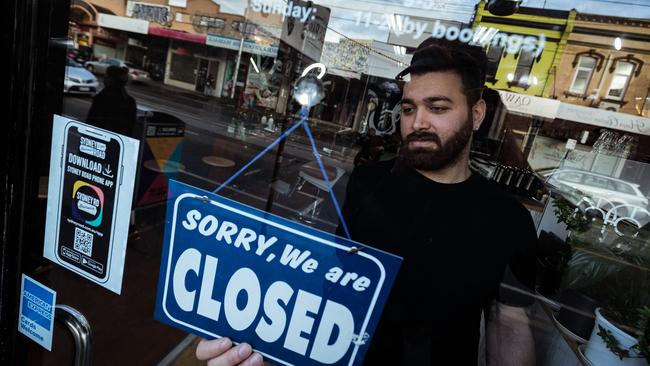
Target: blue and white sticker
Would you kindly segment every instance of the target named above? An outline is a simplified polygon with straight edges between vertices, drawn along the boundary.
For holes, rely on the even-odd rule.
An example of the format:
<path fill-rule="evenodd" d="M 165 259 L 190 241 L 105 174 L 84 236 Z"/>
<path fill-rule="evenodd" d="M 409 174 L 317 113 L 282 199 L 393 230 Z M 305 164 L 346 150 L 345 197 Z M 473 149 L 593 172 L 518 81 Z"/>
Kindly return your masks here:
<path fill-rule="evenodd" d="M 19 314 L 18 331 L 50 351 L 52 346 L 52 341 L 53 325 L 55 313 L 56 292 L 23 274 L 21 284 L 21 292 Z"/>
<path fill-rule="evenodd" d="M 156 306 L 156 318 L 163 322 L 207 338 L 231 337 L 235 342 L 248 342 L 266 358 L 275 363 L 285 365 L 361 365 L 402 258 L 276 216 L 199 189 L 170 180 L 167 219 Z M 363 248 L 358 253 L 352 247 Z"/>

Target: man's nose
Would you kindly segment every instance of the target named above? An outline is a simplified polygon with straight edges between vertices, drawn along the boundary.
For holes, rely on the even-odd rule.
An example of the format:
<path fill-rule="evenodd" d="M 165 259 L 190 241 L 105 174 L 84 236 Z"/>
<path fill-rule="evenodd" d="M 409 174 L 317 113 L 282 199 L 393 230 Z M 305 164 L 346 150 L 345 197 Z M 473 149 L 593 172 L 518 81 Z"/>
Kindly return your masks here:
<path fill-rule="evenodd" d="M 428 118 L 427 117 L 427 113 L 421 109 L 418 109 L 414 117 L 413 129 L 416 130 L 425 130 L 430 128 L 430 122 Z"/>

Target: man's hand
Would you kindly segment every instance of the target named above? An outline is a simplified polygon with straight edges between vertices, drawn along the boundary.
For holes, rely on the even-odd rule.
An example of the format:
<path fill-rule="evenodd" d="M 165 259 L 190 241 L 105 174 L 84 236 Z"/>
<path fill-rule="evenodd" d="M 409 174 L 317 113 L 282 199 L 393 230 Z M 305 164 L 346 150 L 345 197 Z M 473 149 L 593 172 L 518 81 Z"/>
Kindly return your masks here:
<path fill-rule="evenodd" d="M 262 356 L 258 353 L 254 353 L 250 345 L 246 343 L 241 343 L 235 347 L 232 347 L 232 341 L 228 338 L 224 337 L 219 339 L 211 340 L 202 339 L 199 343 L 196 350 L 196 356 L 199 360 L 206 361 L 208 366 L 260 366 L 264 365 Z"/>
<path fill-rule="evenodd" d="M 488 317 L 486 336 L 488 358 L 488 365 L 509 366 L 535 366 L 535 349 L 533 336 L 529 324 L 529 319 L 524 308 L 515 307 L 497 303 L 495 306 L 494 314 Z"/>

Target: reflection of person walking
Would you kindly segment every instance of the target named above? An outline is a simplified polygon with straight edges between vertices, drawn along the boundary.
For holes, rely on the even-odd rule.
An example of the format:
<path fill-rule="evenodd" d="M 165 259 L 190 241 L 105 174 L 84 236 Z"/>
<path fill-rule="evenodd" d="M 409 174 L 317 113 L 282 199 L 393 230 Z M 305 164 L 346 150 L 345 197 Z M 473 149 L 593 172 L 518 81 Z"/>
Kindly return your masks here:
<path fill-rule="evenodd" d="M 111 66 L 107 68 L 104 80 L 105 87 L 94 98 L 86 119 L 87 122 L 95 126 L 121 134 L 133 137 L 136 120 L 136 103 L 134 98 L 128 94 L 125 87 L 128 80 L 127 70 L 116 66 Z"/>
<path fill-rule="evenodd" d="M 208 75 L 204 87 L 204 94 L 207 95 L 211 96 L 212 94 L 213 89 L 214 85 L 214 79 L 212 75 Z"/>

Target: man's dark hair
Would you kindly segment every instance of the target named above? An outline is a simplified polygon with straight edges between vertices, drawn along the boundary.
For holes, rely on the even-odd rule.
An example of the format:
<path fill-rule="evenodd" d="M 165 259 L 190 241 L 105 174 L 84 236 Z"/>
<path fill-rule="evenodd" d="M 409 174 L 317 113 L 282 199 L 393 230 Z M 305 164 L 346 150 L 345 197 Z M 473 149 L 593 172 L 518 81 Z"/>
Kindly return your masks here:
<path fill-rule="evenodd" d="M 413 54 L 411 65 L 396 76 L 396 79 L 401 80 L 406 74 L 419 75 L 430 72 L 447 71 L 454 72 L 460 76 L 463 84 L 463 92 L 466 97 L 469 106 L 473 106 L 481 97 L 485 81 L 485 72 L 487 64 L 487 58 L 483 49 L 478 46 L 473 46 L 463 42 L 457 41 L 452 41 L 430 37 L 421 43 Z"/>
<path fill-rule="evenodd" d="M 122 87 L 126 85 L 128 80 L 128 72 L 126 68 L 116 66 L 112 65 L 106 69 L 105 80 L 112 86 L 117 86 Z"/>

